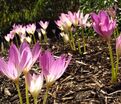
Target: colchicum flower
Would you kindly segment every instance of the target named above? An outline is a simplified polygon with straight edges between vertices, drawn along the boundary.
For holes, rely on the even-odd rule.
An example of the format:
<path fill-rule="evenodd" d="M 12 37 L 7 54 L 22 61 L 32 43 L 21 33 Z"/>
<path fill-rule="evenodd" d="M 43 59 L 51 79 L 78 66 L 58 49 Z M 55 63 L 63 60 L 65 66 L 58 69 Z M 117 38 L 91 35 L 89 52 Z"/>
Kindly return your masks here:
<path fill-rule="evenodd" d="M 40 66 L 42 69 L 43 74 L 46 80 L 47 85 L 48 87 L 52 85 L 55 81 L 61 77 L 65 71 L 71 59 L 71 56 L 68 56 L 68 57 L 64 55 L 62 55 L 58 58 L 55 59 L 53 54 L 47 50 L 48 51 L 46 51 L 43 53 L 41 53 L 39 58 Z"/>
<path fill-rule="evenodd" d="M 39 94 L 43 85 L 43 74 L 35 75 L 37 74 L 30 75 L 32 74 L 28 73 L 26 79 L 27 77 L 27 83 L 29 90 L 33 97 L 37 97 Z"/>
<path fill-rule="evenodd" d="M 8 35 L 4 37 L 7 42 L 9 42 L 11 39 L 12 41 L 15 35 L 15 31 L 11 30 L 10 33 L 6 34 Z"/>
<path fill-rule="evenodd" d="M 16 35 L 16 34 L 20 37 L 20 41 L 23 42 L 25 41 L 23 40 L 25 40 L 30 43 L 31 42 L 31 38 L 28 36 L 26 36 L 26 31 L 28 31 L 30 34 L 30 32 L 33 33 L 34 31 L 33 27 L 34 28 L 33 23 L 31 26 L 29 25 L 28 24 L 29 28 L 28 26 L 26 30 L 26 27 L 22 25 L 15 25 L 14 23 L 13 28 L 12 30 L 11 30 L 9 34 L 6 34 L 8 35 L 4 37 L 6 41 L 10 42 L 8 41 L 12 40 L 13 40 L 13 39 Z"/>
<path fill-rule="evenodd" d="M 15 25 L 14 23 L 13 28 L 13 30 L 16 34 L 21 35 L 25 35 L 26 33 L 26 27 L 22 25 Z"/>
<path fill-rule="evenodd" d="M 86 14 L 84 17 L 83 12 L 80 13 L 79 22 L 79 26 L 81 26 L 81 28 L 86 28 L 86 26 L 89 27 L 92 25 L 88 22 L 87 21 L 89 17 L 89 14 Z"/>
<path fill-rule="evenodd" d="M 30 56 L 29 58 L 28 55 L 29 50 L 26 48 L 22 49 L 22 47 L 20 47 L 19 51 L 16 46 L 13 44 L 10 46 L 9 54 L 9 58 L 8 62 L 5 62 L 1 57 L 0 60 L 0 65 L 1 67 L 0 68 L 1 72 L 9 78 L 14 81 L 18 80 L 18 79 L 22 72 L 25 67 L 29 61 L 30 60 Z"/>
<path fill-rule="evenodd" d="M 39 23 L 41 27 L 45 30 L 46 30 L 49 24 L 49 22 L 48 21 L 42 22 L 44 21 L 40 21 Z"/>
<path fill-rule="evenodd" d="M 79 24 L 80 12 L 79 10 L 76 14 L 76 12 L 72 13 L 70 10 L 67 15 L 67 16 L 74 26 L 78 26 Z"/>
<path fill-rule="evenodd" d="M 95 31 L 105 39 L 108 40 L 111 38 L 111 34 L 112 35 L 114 30 L 116 26 L 116 21 L 112 19 L 110 19 L 108 14 L 106 14 L 108 13 L 102 10 L 100 11 L 99 11 L 98 15 L 94 13 L 91 13 L 92 23 L 92 25 Z"/>
<path fill-rule="evenodd" d="M 41 51 L 40 46 L 38 41 L 33 47 L 31 51 L 29 44 L 27 42 L 23 42 L 22 44 L 22 48 L 25 49 L 26 47 L 29 51 L 28 50 L 29 59 L 30 59 L 26 66 L 24 70 L 23 69 L 24 74 L 28 73 L 28 72 L 37 60 L 39 56 Z"/>
<path fill-rule="evenodd" d="M 34 34 L 36 29 L 36 25 L 34 24 L 29 24 L 26 26 L 26 30 L 28 34 Z"/>
<path fill-rule="evenodd" d="M 62 32 L 63 31 L 69 31 L 71 29 L 72 23 L 70 19 L 69 19 L 67 14 L 61 13 L 61 16 L 58 18 L 60 19 L 55 22 Z"/>

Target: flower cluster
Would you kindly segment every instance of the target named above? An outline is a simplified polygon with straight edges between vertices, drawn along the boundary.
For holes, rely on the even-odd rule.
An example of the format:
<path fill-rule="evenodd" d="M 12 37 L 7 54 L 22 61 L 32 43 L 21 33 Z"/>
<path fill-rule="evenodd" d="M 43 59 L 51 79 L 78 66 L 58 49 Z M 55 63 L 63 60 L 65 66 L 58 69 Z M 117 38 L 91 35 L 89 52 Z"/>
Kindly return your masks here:
<path fill-rule="evenodd" d="M 73 26 L 77 27 L 78 26 L 82 27 L 80 28 L 85 28 L 86 26 L 90 26 L 90 24 L 91 23 L 87 22 L 87 20 L 89 16 L 89 14 L 86 14 L 84 17 L 83 12 L 81 14 L 80 11 L 72 13 L 70 10 L 67 14 L 63 13 L 61 15 L 59 18 L 60 19 L 56 21 L 56 23 L 61 30 L 62 31 L 67 31 Z"/>
<path fill-rule="evenodd" d="M 20 41 L 23 42 L 25 41 L 23 40 L 25 40 L 30 43 L 32 40 L 31 36 L 32 37 L 31 35 L 33 35 L 35 38 L 34 34 L 36 30 L 36 24 L 34 23 L 30 24 L 29 24 L 25 26 L 23 25 L 17 24 L 19 25 L 14 24 L 12 30 L 9 32 L 11 33 L 9 33 L 5 36 L 5 40 L 9 42 L 10 40 L 14 40 L 13 39 L 17 34 L 20 38 Z M 46 21 L 45 23 L 42 21 L 39 22 L 39 23 L 42 28 L 40 29 L 43 35 L 46 31 L 47 26 L 48 27 L 49 22 Z M 38 33 L 39 35 L 41 34 L 39 33 Z M 40 35 L 39 37 L 41 37 Z M 27 35 L 28 34 L 30 35 Z"/>
<path fill-rule="evenodd" d="M 88 22 L 87 21 L 89 17 L 89 14 L 86 14 L 84 17 L 83 12 L 80 12 L 80 11 L 72 13 L 70 10 L 67 14 L 63 13 L 61 15 L 59 18 L 59 20 L 55 21 L 55 22 L 61 31 L 60 35 L 63 37 L 64 42 L 69 42 L 72 50 L 76 51 L 76 42 L 78 43 L 78 50 L 81 55 L 81 51 L 80 44 L 79 35 L 77 35 L 81 33 L 79 33 L 80 29 L 82 32 L 81 34 L 83 38 L 84 50 L 85 53 L 86 49 L 86 45 L 84 36 L 84 32 L 83 32 L 86 27 L 90 27 L 92 25 Z M 77 41 L 75 41 L 76 39 Z"/>
<path fill-rule="evenodd" d="M 0 58 L 0 71 L 5 75 L 16 83 L 16 81 L 17 83 L 22 72 L 24 73 L 26 81 L 26 83 L 28 86 L 28 88 L 33 97 L 37 97 L 43 85 L 43 76 L 44 76 L 46 80 L 47 86 L 51 86 L 56 80 L 62 76 L 66 69 L 71 59 L 71 56 L 64 55 L 64 54 L 62 55 L 58 58 L 54 58 L 54 56 L 51 52 L 47 50 L 44 52 L 42 52 L 40 46 L 38 42 L 33 46 L 32 51 L 30 48 L 29 44 L 27 42 L 23 42 L 18 50 L 15 44 L 13 44 L 10 46 L 9 53 L 9 58 L 7 62 L 5 61 L 3 60 L 5 59 Z M 34 74 L 34 72 L 32 76 L 29 72 L 34 64 L 37 60 L 39 57 L 40 68 L 42 69 L 41 73 L 37 74 Z"/>

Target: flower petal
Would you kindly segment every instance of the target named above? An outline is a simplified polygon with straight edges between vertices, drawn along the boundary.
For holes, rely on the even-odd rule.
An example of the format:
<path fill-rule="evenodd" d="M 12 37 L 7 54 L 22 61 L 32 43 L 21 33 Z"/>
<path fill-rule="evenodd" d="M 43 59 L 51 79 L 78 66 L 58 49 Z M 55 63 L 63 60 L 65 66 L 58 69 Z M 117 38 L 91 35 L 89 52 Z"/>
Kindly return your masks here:
<path fill-rule="evenodd" d="M 54 61 L 54 57 L 52 56 L 51 52 L 49 52 L 48 50 L 43 53 L 41 53 L 39 58 L 40 66 L 42 69 L 43 73 L 45 76 L 49 74 L 49 70 L 51 66 Z"/>
<path fill-rule="evenodd" d="M 38 41 L 34 46 L 32 50 L 33 62 L 35 62 L 38 58 L 40 54 L 41 51 L 40 46 Z"/>
<path fill-rule="evenodd" d="M 17 48 L 13 43 L 10 47 L 9 52 L 9 61 L 11 61 L 16 65 L 18 65 L 20 60 L 20 56 L 19 52 Z"/>
<path fill-rule="evenodd" d="M 22 52 L 24 49 L 24 48 L 29 47 L 30 47 L 28 43 L 25 41 L 20 45 L 20 50 L 19 48 L 21 54 Z"/>

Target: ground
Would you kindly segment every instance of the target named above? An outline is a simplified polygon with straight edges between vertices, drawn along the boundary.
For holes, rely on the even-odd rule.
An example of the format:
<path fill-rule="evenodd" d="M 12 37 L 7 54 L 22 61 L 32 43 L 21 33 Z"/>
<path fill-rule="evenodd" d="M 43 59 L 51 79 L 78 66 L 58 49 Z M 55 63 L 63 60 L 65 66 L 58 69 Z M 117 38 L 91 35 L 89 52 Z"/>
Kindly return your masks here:
<path fill-rule="evenodd" d="M 67 44 L 63 44 L 63 42 L 61 41 L 52 41 L 50 45 L 48 47 L 52 50 L 55 55 L 59 55 L 63 53 L 69 53 L 73 55 L 71 62 L 66 71 L 61 78 L 56 81 L 50 89 L 48 93 L 49 95 L 48 94 L 47 104 L 121 104 L 121 72 L 120 70 L 121 66 L 119 63 L 119 68 L 118 79 L 117 83 L 111 83 L 111 68 L 109 54 L 107 44 L 105 40 L 97 36 L 98 37 L 91 37 L 91 36 L 87 38 L 86 39 L 87 52 L 82 55 L 79 55 L 78 52 L 72 52 L 72 51 L 68 49 L 70 48 Z M 3 75 L 1 75 L 0 78 L 0 104 L 19 104 L 19 101 L 16 89 L 14 83 Z M 25 97 L 24 82 L 24 78 L 25 77 L 21 76 L 20 81 L 20 87 L 23 98 L 24 104 L 25 102 Z M 43 94 L 44 96 L 45 90 L 45 85 L 44 85 L 40 94 L 38 98 L 38 104 L 42 104 Z M 115 39 L 112 39 L 111 43 L 112 43 L 113 50 L 114 54 L 114 59 L 116 58 L 115 55 Z M 33 104 L 33 100 L 30 94 L 30 100 L 31 104 Z M 82 52 L 83 50 L 83 45 L 82 40 L 80 40 L 82 45 Z"/>

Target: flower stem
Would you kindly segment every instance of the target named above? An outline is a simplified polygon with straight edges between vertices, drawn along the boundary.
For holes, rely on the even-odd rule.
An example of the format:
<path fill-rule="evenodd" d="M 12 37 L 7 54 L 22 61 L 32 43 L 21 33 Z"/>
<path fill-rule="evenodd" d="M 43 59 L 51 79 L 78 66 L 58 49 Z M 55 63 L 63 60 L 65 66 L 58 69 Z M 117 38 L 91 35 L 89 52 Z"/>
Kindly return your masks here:
<path fill-rule="evenodd" d="M 47 43 L 47 35 L 45 34 L 43 34 L 44 38 L 44 42 Z"/>
<path fill-rule="evenodd" d="M 41 44 L 41 34 L 42 33 L 38 32 L 39 41 Z"/>
<path fill-rule="evenodd" d="M 25 75 L 25 88 L 26 100 L 26 104 L 29 104 L 29 100 L 28 91 L 28 87 L 27 83 L 26 74 Z"/>
<path fill-rule="evenodd" d="M 117 57 L 116 55 L 117 59 L 116 57 L 116 71 L 115 69 L 116 77 L 116 81 L 117 79 L 118 70 L 119 60 L 119 54 L 120 53 L 116 52 Z"/>
<path fill-rule="evenodd" d="M 114 31 L 114 38 L 116 39 L 119 33 L 118 32 L 118 26 Z"/>
<path fill-rule="evenodd" d="M 47 99 L 48 95 L 49 87 L 47 85 L 46 90 L 44 97 L 43 104 L 46 104 Z"/>
<path fill-rule="evenodd" d="M 74 38 L 71 30 L 70 32 L 70 40 L 72 44 L 72 48 L 73 46 L 72 50 L 76 51 L 75 43 L 74 42 Z"/>
<path fill-rule="evenodd" d="M 78 46 L 78 50 L 81 55 L 82 53 L 81 51 L 80 40 L 77 32 L 76 35 Z"/>
<path fill-rule="evenodd" d="M 33 40 L 35 44 L 36 42 L 35 34 L 31 34 L 33 35 Z"/>
<path fill-rule="evenodd" d="M 116 75 L 114 66 L 114 62 L 113 57 L 112 48 L 109 40 L 108 42 L 108 46 L 109 50 L 110 58 L 112 69 L 112 82 L 115 82 L 116 80 Z"/>
<path fill-rule="evenodd" d="M 17 81 L 19 80 L 15 81 L 15 83 L 18 93 L 20 104 L 23 104 L 22 98 L 19 86 L 19 81 Z"/>
<path fill-rule="evenodd" d="M 82 36 L 83 40 L 84 52 L 86 52 L 86 44 L 84 34 L 84 30 L 82 28 Z"/>
<path fill-rule="evenodd" d="M 69 43 L 72 50 L 73 50 L 73 46 L 71 42 L 71 38 L 69 33 Z"/>
<path fill-rule="evenodd" d="M 37 104 L 37 96 L 35 96 L 33 97 L 34 101 L 34 104 Z"/>

